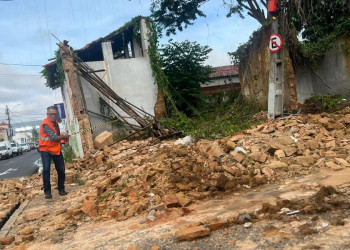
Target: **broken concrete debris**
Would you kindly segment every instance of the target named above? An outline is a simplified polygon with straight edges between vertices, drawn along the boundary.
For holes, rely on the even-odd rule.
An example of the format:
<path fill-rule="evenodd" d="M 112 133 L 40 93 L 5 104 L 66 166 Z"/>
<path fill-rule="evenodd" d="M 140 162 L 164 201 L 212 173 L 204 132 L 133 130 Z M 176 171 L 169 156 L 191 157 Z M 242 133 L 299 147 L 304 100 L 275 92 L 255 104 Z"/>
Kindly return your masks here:
<path fill-rule="evenodd" d="M 182 241 L 188 240 L 192 240 L 198 238 L 210 235 L 210 229 L 203 226 L 196 226 L 194 227 L 186 228 L 178 230 L 175 234 L 177 240 Z"/>
<path fill-rule="evenodd" d="M 98 149 L 102 149 L 105 146 L 107 146 L 113 143 L 113 134 L 107 131 L 104 131 L 104 132 L 100 134 L 96 137 L 94 141 L 95 145 Z"/>

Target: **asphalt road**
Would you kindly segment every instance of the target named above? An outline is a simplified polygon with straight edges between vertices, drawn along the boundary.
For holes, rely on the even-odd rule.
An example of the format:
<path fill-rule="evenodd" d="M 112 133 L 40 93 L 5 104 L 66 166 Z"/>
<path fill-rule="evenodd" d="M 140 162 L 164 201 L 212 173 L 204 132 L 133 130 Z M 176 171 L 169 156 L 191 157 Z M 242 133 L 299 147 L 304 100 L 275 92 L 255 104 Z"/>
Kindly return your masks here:
<path fill-rule="evenodd" d="M 23 155 L 15 156 L 13 158 L 0 160 L 0 179 L 5 179 L 16 178 L 24 176 L 28 176 L 32 175 L 36 170 L 37 172 L 38 167 L 35 163 L 39 158 L 40 160 L 40 155 L 38 151 L 36 150 L 32 150 L 28 152 L 24 152 Z"/>

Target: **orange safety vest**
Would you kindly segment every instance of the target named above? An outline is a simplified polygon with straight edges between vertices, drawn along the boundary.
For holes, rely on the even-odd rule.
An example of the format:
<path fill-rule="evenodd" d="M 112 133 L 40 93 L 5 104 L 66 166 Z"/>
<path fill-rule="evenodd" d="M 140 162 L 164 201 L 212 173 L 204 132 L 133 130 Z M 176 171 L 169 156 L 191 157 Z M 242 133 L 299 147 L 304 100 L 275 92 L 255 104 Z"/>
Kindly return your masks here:
<path fill-rule="evenodd" d="M 49 136 L 44 132 L 43 125 L 48 125 L 53 132 L 56 133 L 58 133 L 57 132 L 53 124 L 48 117 L 47 119 L 44 119 L 42 123 L 41 123 L 39 135 L 39 149 L 40 151 L 49 152 L 55 155 L 60 155 L 61 151 L 61 145 L 59 139 L 58 141 L 54 141 L 50 140 Z"/>

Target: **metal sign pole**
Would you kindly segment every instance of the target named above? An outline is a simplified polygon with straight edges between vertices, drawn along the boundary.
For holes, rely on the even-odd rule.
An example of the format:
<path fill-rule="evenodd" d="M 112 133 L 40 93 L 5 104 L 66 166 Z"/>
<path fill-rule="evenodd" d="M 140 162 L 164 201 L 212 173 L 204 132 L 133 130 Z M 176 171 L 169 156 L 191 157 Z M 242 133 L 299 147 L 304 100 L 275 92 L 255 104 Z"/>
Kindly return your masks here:
<path fill-rule="evenodd" d="M 283 15 L 283 11 L 281 8 L 279 15 L 273 18 L 271 26 L 271 33 L 269 49 L 270 49 L 270 62 L 269 81 L 268 104 L 268 119 L 274 119 L 279 116 L 283 116 L 283 104 L 284 82 L 284 67 L 283 44 L 282 37 L 277 34 L 282 34 L 280 26 L 281 15 Z"/>

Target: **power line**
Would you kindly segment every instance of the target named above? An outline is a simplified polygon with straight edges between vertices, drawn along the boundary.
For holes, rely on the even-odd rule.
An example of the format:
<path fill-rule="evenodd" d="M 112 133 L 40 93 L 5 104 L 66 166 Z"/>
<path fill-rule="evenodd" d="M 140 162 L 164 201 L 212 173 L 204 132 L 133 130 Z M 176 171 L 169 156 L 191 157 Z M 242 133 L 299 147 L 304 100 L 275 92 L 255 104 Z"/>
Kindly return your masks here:
<path fill-rule="evenodd" d="M 51 56 L 53 56 L 52 51 L 51 42 L 51 38 L 48 24 L 47 13 L 47 5 L 46 0 L 44 0 L 44 4 L 45 16 L 46 25 L 48 38 L 49 40 L 50 50 Z"/>
<path fill-rule="evenodd" d="M 0 65 L 8 65 L 23 66 L 38 66 L 42 67 L 42 65 L 38 65 L 32 64 L 34 65 L 29 64 L 25 64 L 15 63 L 6 63 L 0 62 Z"/>
<path fill-rule="evenodd" d="M 27 77 L 28 76 L 41 77 L 41 75 L 29 75 L 15 74 L 0 74 L 0 76 L 11 76 L 9 77 L 14 76 L 23 76 Z"/>

